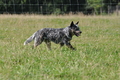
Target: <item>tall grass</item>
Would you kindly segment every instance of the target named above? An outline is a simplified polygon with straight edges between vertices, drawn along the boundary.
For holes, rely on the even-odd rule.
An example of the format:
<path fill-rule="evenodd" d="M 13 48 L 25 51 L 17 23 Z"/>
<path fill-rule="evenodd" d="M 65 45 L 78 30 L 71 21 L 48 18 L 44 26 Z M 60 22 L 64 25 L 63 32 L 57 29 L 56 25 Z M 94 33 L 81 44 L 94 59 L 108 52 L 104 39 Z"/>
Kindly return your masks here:
<path fill-rule="evenodd" d="M 120 21 L 120 16 L 81 16 L 77 15 L 53 16 L 31 15 L 0 15 L 0 80 L 118 80 L 120 79 L 119 74 L 120 76 Z M 28 45 L 24 46 L 23 42 L 36 31 L 42 28 L 48 27 L 53 28 L 59 28 L 63 27 L 63 28 L 69 25 L 71 21 L 75 22 L 79 21 L 79 25 L 83 33 L 80 37 L 76 37 L 74 36 L 71 42 L 71 44 L 78 50 L 74 51 L 73 51 L 69 49 L 65 46 L 61 49 L 58 44 L 56 44 L 52 43 L 52 49 L 51 51 L 47 50 L 46 46 L 44 42 L 39 46 L 35 49 L 32 49 L 33 42 Z"/>

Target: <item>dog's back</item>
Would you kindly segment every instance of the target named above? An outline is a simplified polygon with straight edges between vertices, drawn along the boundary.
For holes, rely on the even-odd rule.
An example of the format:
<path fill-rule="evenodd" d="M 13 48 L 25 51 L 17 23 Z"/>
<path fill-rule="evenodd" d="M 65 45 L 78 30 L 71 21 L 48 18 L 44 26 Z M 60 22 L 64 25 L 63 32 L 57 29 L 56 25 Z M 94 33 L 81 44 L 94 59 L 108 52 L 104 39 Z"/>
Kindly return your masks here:
<path fill-rule="evenodd" d="M 37 31 L 24 42 L 24 46 L 25 45 L 29 43 L 33 40 L 37 38 L 41 37 L 41 39 L 45 40 L 49 40 L 55 42 L 55 43 L 59 43 L 63 36 L 64 35 L 65 36 L 64 32 L 63 31 L 64 28 L 57 28 L 59 29 L 51 28 L 44 28 L 42 29 L 41 29 Z"/>

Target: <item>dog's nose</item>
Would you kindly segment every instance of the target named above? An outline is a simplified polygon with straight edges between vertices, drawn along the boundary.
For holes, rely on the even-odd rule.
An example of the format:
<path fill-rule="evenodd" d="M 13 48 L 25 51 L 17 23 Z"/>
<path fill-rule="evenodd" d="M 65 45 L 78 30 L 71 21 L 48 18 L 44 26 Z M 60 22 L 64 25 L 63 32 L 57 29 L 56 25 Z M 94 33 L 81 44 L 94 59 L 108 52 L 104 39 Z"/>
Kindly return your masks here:
<path fill-rule="evenodd" d="M 82 33 L 82 31 L 79 32 Z"/>

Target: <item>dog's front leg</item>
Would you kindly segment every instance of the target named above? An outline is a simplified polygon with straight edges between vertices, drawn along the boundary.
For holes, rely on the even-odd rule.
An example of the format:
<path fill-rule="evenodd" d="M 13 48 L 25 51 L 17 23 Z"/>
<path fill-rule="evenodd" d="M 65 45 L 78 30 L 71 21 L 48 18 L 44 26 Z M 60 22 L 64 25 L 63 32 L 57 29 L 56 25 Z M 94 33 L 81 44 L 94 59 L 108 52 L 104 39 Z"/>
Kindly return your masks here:
<path fill-rule="evenodd" d="M 60 43 L 60 47 L 64 46 L 64 43 Z"/>
<path fill-rule="evenodd" d="M 75 50 L 75 48 L 69 43 L 71 42 L 67 42 L 67 44 L 66 44 L 70 49 Z"/>

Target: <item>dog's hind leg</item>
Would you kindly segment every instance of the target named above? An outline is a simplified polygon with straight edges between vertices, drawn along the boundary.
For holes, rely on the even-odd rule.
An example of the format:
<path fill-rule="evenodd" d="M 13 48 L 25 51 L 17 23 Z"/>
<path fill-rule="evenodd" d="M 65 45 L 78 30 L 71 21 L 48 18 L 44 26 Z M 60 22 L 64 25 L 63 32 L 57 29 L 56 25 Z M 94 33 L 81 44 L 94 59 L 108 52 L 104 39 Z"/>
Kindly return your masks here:
<path fill-rule="evenodd" d="M 38 37 L 40 38 L 35 38 L 34 43 L 34 48 L 35 48 L 43 42 L 43 41 L 42 37 Z"/>
<path fill-rule="evenodd" d="M 45 40 L 45 42 L 47 46 L 48 49 L 51 50 L 51 42 L 47 40 Z"/>

